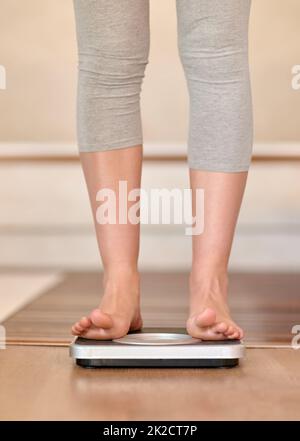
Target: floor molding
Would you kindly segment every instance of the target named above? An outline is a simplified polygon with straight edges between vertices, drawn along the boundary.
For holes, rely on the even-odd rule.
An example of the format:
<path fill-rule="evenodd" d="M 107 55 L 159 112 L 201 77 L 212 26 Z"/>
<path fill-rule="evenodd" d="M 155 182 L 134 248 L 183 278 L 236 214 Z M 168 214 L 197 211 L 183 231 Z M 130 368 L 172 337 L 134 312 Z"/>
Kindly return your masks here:
<path fill-rule="evenodd" d="M 64 142 L 48 143 L 43 142 L 39 143 L 35 142 L 10 143 L 0 142 L 0 160 L 5 162 L 24 161 L 46 161 L 50 162 L 57 161 L 61 162 L 78 161 L 78 151 L 76 143 L 68 143 Z M 253 148 L 253 161 L 263 162 L 274 161 L 300 161 L 300 142 L 255 142 Z M 143 148 L 145 160 L 160 161 L 182 161 L 186 160 L 186 152 L 187 150 L 186 143 L 152 143 L 145 142 Z"/>

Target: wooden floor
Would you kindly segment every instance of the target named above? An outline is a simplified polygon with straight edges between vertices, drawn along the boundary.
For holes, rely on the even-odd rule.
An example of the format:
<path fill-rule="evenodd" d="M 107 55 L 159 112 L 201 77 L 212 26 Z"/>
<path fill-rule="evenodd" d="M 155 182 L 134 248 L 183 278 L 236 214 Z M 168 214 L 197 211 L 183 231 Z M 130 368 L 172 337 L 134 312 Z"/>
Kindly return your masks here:
<path fill-rule="evenodd" d="M 113 369 L 86 370 L 75 365 L 69 357 L 67 347 L 71 339 L 69 329 L 74 320 L 85 314 L 99 302 L 101 287 L 99 274 L 66 274 L 62 281 L 4 322 L 9 343 L 6 350 L 0 350 L 0 420 L 95 420 L 256 420 L 300 420 L 300 350 L 291 349 L 292 326 L 300 323 L 300 275 L 232 274 L 230 286 L 230 298 L 234 317 L 246 330 L 247 355 L 238 368 L 229 369 Z M 142 274 L 142 309 L 146 326 L 184 326 L 187 310 L 187 274 L 151 274 Z"/>
<path fill-rule="evenodd" d="M 246 344 L 250 346 L 290 344 L 292 336 L 291 331 L 293 325 L 300 323 L 300 275 L 294 274 L 232 274 L 230 280 L 230 302 L 234 318 L 246 331 Z M 6 329 L 8 342 L 16 343 L 68 345 L 71 339 L 70 330 L 72 324 L 82 316 L 86 314 L 98 304 L 102 292 L 100 275 L 93 273 L 66 274 L 60 283 L 4 322 Z M 181 327 L 185 325 L 187 314 L 188 291 L 187 282 L 187 274 L 183 273 L 170 274 L 162 274 L 144 273 L 142 277 L 142 309 L 145 326 Z"/>
<path fill-rule="evenodd" d="M 14 347 L 0 352 L 0 384 L 1 389 L 0 412 L 1 419 L 10 420 L 145 420 L 280 420 L 300 419 L 300 351 L 289 349 L 248 349 L 246 359 L 239 368 L 224 369 L 119 369 L 87 370 L 73 365 L 68 356 L 68 348 L 42 347 Z"/>

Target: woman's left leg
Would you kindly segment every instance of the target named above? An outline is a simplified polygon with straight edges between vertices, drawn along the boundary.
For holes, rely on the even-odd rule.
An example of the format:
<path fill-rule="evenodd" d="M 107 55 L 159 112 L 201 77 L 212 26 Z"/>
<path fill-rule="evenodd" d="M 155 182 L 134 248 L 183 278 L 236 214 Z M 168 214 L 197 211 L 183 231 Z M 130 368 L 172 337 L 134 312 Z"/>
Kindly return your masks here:
<path fill-rule="evenodd" d="M 196 192 L 197 188 L 204 189 L 205 200 L 204 209 L 204 233 L 193 236 L 193 260 L 190 278 L 190 314 L 187 323 L 187 330 L 192 336 L 204 339 L 242 338 L 243 332 L 231 318 L 227 302 L 227 268 L 235 227 L 246 182 L 252 151 L 252 109 L 248 59 L 248 25 L 251 0 L 177 0 L 178 26 L 178 45 L 190 95 L 190 123 L 188 147 L 188 157 L 194 209 L 195 214 Z"/>

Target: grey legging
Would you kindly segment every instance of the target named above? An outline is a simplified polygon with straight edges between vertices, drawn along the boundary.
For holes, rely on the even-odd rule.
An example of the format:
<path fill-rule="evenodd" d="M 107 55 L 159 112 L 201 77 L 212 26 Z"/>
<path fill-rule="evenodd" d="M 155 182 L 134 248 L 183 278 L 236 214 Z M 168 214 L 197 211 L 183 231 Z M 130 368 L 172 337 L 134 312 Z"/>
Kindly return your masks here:
<path fill-rule="evenodd" d="M 178 45 L 180 57 L 186 77 L 190 100 L 190 116 L 188 146 L 188 160 L 190 168 L 210 171 L 229 172 L 246 171 L 249 167 L 252 149 L 252 109 L 248 59 L 248 26 L 251 0 L 177 0 L 178 34 Z M 79 148 L 81 152 L 94 152 L 122 148 L 142 144 L 143 140 L 140 107 L 140 93 L 149 51 L 149 0 L 74 0 L 79 58 L 78 102 L 77 117 Z"/>

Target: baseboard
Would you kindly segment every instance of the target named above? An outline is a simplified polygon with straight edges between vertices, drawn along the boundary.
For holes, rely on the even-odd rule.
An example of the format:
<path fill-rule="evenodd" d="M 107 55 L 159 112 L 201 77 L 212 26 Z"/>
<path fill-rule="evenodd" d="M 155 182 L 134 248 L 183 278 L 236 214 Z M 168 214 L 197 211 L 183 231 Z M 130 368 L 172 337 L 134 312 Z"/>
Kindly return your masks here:
<path fill-rule="evenodd" d="M 43 142 L 0 142 L 0 159 L 11 158 L 25 158 L 29 159 L 37 156 L 41 158 L 67 158 L 71 159 L 78 156 L 78 151 L 76 143 L 58 142 L 47 143 Z M 255 142 L 253 148 L 253 155 L 257 158 L 263 157 L 275 158 L 300 158 L 300 142 L 268 142 Z M 178 156 L 182 157 L 186 155 L 186 143 L 171 142 L 167 143 L 148 142 L 146 141 L 143 147 L 145 158 L 174 157 Z"/>

